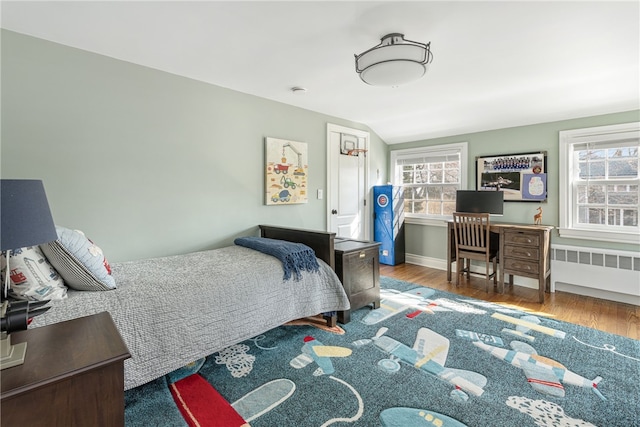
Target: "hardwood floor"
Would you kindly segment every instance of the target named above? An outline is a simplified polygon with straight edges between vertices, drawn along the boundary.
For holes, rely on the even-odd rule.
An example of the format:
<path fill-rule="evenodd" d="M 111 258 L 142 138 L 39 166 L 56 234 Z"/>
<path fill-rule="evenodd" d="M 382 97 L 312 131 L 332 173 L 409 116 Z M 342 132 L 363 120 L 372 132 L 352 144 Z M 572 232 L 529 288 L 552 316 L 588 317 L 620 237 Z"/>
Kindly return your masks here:
<path fill-rule="evenodd" d="M 505 286 L 505 294 L 500 294 L 494 291 L 484 292 L 484 278 L 472 276 L 469 282 L 463 280 L 459 287 L 455 287 L 455 282 L 449 283 L 446 279 L 446 271 L 406 263 L 395 266 L 380 265 L 380 275 L 386 276 L 450 292 L 492 302 L 517 306 L 527 311 L 544 313 L 552 318 L 640 340 L 640 306 L 615 302 L 563 292 L 546 293 L 544 303 L 538 303 L 537 290 L 518 286 Z"/>

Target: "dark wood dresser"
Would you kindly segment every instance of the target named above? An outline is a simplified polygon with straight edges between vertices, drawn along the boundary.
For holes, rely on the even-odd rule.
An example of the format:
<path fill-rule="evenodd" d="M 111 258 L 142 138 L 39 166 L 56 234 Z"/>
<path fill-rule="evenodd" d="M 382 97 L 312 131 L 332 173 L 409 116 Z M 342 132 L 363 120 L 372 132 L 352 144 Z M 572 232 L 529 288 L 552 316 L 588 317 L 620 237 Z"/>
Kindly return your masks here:
<path fill-rule="evenodd" d="M 338 322 L 345 324 L 349 322 L 351 311 L 372 303 L 374 308 L 380 308 L 379 257 L 379 242 L 362 241 L 336 238 L 334 247 L 335 255 L 336 272 L 342 283 L 351 305 L 351 310 L 342 311 L 338 311 Z"/>
<path fill-rule="evenodd" d="M 1 390 L 0 395 L 0 424 L 7 427 L 27 426 L 31 427 L 42 426 L 93 426 L 124 426 L 124 361 L 131 356 L 108 312 L 98 314 L 11 334 L 12 343 L 28 342 L 24 364 L 0 371 Z"/>

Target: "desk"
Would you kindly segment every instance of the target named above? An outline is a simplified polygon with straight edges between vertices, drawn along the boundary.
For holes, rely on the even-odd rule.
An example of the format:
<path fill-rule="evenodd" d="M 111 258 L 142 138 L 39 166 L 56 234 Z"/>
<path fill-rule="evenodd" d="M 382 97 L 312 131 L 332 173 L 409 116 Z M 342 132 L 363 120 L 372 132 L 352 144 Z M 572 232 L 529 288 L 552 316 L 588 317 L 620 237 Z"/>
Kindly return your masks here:
<path fill-rule="evenodd" d="M 538 280 L 539 286 L 539 301 L 544 303 L 544 293 L 550 291 L 550 236 L 554 226 L 540 225 L 532 225 L 512 223 L 497 223 L 491 222 L 489 230 L 499 238 L 499 256 L 498 260 L 499 266 L 498 289 L 500 293 L 504 293 L 504 275 L 509 274 L 509 285 L 513 285 L 513 276 L 515 275 L 532 278 Z M 451 263 L 456 260 L 455 239 L 453 232 L 453 222 L 448 220 L 447 243 L 447 281 L 451 282 L 452 272 Z"/>

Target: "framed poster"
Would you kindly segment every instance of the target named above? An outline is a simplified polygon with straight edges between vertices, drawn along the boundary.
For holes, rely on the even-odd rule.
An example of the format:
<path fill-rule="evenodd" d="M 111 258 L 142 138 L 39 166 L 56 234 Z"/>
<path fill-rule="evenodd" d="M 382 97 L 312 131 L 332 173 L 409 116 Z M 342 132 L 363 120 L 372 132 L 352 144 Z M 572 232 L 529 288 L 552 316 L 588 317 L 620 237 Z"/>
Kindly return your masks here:
<path fill-rule="evenodd" d="M 308 161 L 308 151 L 306 143 L 266 137 L 265 142 L 265 205 L 281 205 L 307 203 Z"/>
<path fill-rule="evenodd" d="M 504 191 L 504 201 L 546 201 L 547 196 L 546 151 L 528 153 L 508 154 L 489 156 L 476 156 L 476 169 L 477 173 L 476 186 L 477 191 Z"/>

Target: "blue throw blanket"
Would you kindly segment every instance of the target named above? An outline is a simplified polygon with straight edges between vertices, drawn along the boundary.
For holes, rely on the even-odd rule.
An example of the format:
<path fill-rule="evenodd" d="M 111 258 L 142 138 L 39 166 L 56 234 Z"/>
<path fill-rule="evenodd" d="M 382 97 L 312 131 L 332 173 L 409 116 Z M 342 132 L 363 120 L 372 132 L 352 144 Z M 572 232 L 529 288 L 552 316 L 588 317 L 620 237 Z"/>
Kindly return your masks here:
<path fill-rule="evenodd" d="M 255 237 L 241 237 L 234 240 L 235 245 L 242 246 L 259 251 L 277 258 L 282 262 L 284 273 L 284 280 L 288 280 L 293 276 L 297 282 L 301 279 L 301 271 L 317 272 L 320 268 L 314 251 L 309 247 L 303 244 L 274 239 Z"/>

